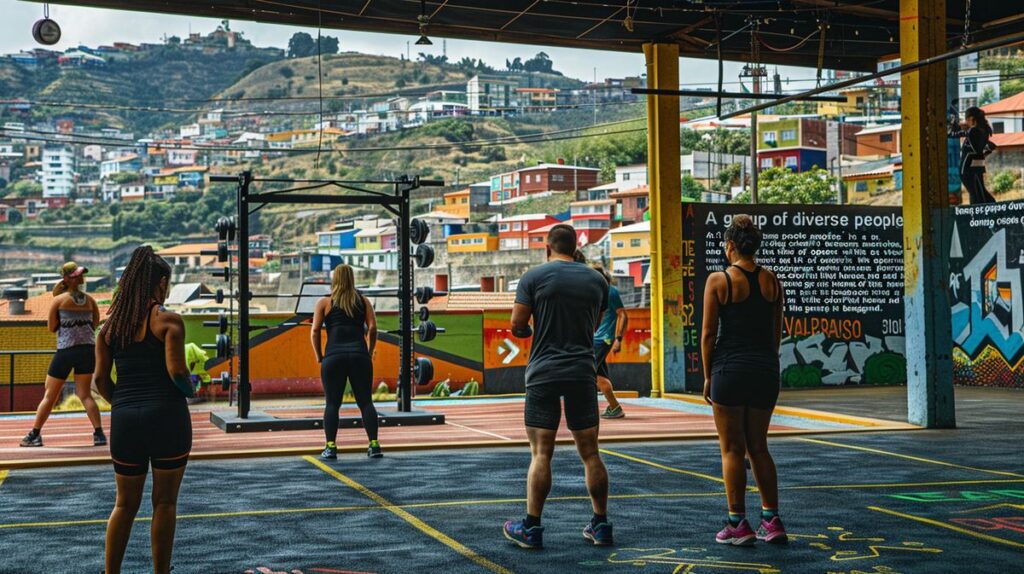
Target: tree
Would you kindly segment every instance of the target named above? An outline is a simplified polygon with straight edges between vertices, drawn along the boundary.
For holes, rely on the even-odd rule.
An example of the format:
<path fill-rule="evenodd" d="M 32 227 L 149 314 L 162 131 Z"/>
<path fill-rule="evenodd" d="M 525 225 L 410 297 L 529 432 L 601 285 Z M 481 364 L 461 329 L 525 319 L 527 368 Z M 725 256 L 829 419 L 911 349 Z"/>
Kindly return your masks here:
<path fill-rule="evenodd" d="M 984 106 L 994 102 L 995 100 L 995 96 L 994 89 L 990 86 L 984 88 L 979 98 L 978 103 L 979 106 Z"/>
<path fill-rule="evenodd" d="M 815 166 L 811 170 L 795 173 L 784 167 L 773 167 L 761 171 L 758 178 L 759 202 L 769 204 L 813 204 L 834 203 L 836 199 L 835 188 L 837 179 L 829 175 L 827 171 Z M 750 203 L 750 191 L 745 191 L 732 200 L 736 203 Z"/>
<path fill-rule="evenodd" d="M 394 84 L 396 88 L 404 88 L 406 85 L 406 81 L 403 77 L 399 77 Z"/>
<path fill-rule="evenodd" d="M 287 66 L 283 66 L 278 70 L 280 75 L 286 78 L 292 78 L 294 75 L 294 71 L 291 67 Z"/>
<path fill-rule="evenodd" d="M 553 64 L 548 55 L 543 52 L 539 52 L 536 56 L 522 63 L 521 70 L 529 72 L 553 73 Z"/>
<path fill-rule="evenodd" d="M 447 63 L 448 59 L 446 55 L 437 56 L 420 52 L 418 55 L 418 60 L 427 64 L 434 65 L 442 65 Z"/>
<path fill-rule="evenodd" d="M 1011 190 L 1016 182 L 1016 175 L 1011 171 L 1007 170 L 999 173 L 994 176 L 991 181 L 992 185 L 992 190 L 994 194 L 999 195 L 1003 194 Z"/>
<path fill-rule="evenodd" d="M 167 38 L 167 43 L 168 45 L 177 46 L 181 44 L 181 40 L 179 37 L 175 36 L 171 36 Z"/>
<path fill-rule="evenodd" d="M 38 196 L 42 194 L 42 185 L 37 182 L 29 180 L 21 180 L 10 186 L 11 193 L 16 197 L 20 198 Z"/>
<path fill-rule="evenodd" d="M 2 178 L 0 178 L 0 189 L 3 189 L 7 187 L 8 183 L 8 182 L 6 179 Z"/>
<path fill-rule="evenodd" d="M 699 201 L 702 197 L 704 189 L 691 175 L 687 174 L 682 176 L 681 181 L 681 189 L 682 197 L 694 199 Z"/>
<path fill-rule="evenodd" d="M 340 45 L 338 37 L 329 36 L 320 36 L 320 54 L 338 54 Z"/>
<path fill-rule="evenodd" d="M 316 49 L 316 44 L 313 39 L 308 33 L 302 32 L 296 32 L 290 39 L 288 45 L 288 58 L 297 58 L 304 57 L 315 54 Z"/>
<path fill-rule="evenodd" d="M 743 169 L 739 163 L 732 163 L 719 169 L 718 177 L 715 186 L 715 190 L 723 192 L 729 192 L 733 182 L 737 181 Z"/>

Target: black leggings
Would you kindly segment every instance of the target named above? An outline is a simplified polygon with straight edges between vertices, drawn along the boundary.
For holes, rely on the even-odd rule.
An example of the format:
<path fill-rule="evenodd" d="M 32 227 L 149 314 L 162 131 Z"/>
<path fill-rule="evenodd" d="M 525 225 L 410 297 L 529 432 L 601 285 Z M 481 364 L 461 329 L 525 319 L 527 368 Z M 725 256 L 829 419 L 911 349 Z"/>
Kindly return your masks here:
<path fill-rule="evenodd" d="M 372 385 L 373 365 L 369 354 L 365 352 L 337 352 L 324 357 L 321 364 L 321 377 L 326 399 L 324 415 L 324 428 L 327 441 L 332 442 L 336 440 L 339 422 L 339 413 L 347 380 L 351 386 L 354 395 L 361 412 L 363 425 L 370 441 L 378 440 L 378 415 L 372 401 Z"/>
<path fill-rule="evenodd" d="M 978 169 L 968 168 L 961 171 L 961 179 L 964 186 L 968 191 L 971 205 L 989 203 L 993 203 L 997 200 L 986 190 L 984 179 L 985 172 Z"/>

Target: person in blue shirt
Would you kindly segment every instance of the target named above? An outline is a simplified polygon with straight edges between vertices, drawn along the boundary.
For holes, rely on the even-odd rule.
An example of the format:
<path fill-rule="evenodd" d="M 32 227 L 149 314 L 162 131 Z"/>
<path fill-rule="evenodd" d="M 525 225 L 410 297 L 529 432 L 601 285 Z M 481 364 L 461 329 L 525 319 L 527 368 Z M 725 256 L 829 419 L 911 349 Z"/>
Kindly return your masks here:
<path fill-rule="evenodd" d="M 600 416 L 605 419 L 615 419 L 624 418 L 625 414 L 614 393 L 607 363 L 608 352 L 620 353 L 624 333 L 628 325 L 628 316 L 625 309 L 618 289 L 612 285 L 612 278 L 605 268 L 598 266 L 594 267 L 604 276 L 609 285 L 608 306 L 594 335 L 594 351 L 597 368 L 597 384 L 609 405 Z"/>

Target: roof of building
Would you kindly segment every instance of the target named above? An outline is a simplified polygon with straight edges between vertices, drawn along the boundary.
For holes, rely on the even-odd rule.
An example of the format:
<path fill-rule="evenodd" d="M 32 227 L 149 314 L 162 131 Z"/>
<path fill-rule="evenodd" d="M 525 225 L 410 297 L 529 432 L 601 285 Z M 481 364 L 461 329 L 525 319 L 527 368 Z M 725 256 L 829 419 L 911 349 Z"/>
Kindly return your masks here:
<path fill-rule="evenodd" d="M 891 176 L 896 170 L 897 167 L 894 163 L 886 166 L 872 170 L 855 173 L 845 174 L 844 172 L 843 179 L 846 180 L 854 180 L 869 179 L 884 176 Z"/>
<path fill-rule="evenodd" d="M 615 201 L 610 199 L 601 199 L 597 200 L 588 200 L 571 202 L 569 207 L 578 206 L 606 205 L 611 205 L 615 204 Z"/>
<path fill-rule="evenodd" d="M 884 125 L 865 128 L 855 134 L 857 137 L 867 135 L 890 132 L 900 131 L 902 126 L 901 124 L 887 124 L 889 125 Z"/>
<path fill-rule="evenodd" d="M 465 195 L 469 195 L 472 191 L 468 188 L 464 189 L 450 192 L 444 194 L 444 197 L 453 197 Z M 489 185 L 489 183 L 486 184 Z"/>
<path fill-rule="evenodd" d="M 1024 132 L 1016 132 L 1014 133 L 1007 133 L 993 134 L 990 138 L 991 142 L 1000 147 L 1007 147 L 1024 146 Z"/>
<path fill-rule="evenodd" d="M 382 227 L 368 228 L 360 230 L 354 237 L 377 237 L 385 235 L 395 234 L 397 229 L 393 226 L 384 226 Z"/>
<path fill-rule="evenodd" d="M 610 230 L 611 234 L 649 232 L 650 230 L 650 220 L 629 225 L 623 226 Z"/>
<path fill-rule="evenodd" d="M 1015 95 L 981 107 L 986 114 L 1017 112 L 1024 112 L 1024 91 Z"/>
<path fill-rule="evenodd" d="M 129 154 L 122 156 L 118 157 L 108 160 L 104 160 L 104 163 L 111 162 L 119 163 L 134 160 L 139 158 L 138 154 Z"/>
<path fill-rule="evenodd" d="M 544 169 L 554 169 L 558 168 L 565 169 L 572 169 L 580 171 L 592 171 L 599 172 L 601 169 L 580 166 L 576 166 L 564 164 L 558 164 L 544 163 L 533 166 L 523 168 L 514 171 L 521 172 Z"/>
<path fill-rule="evenodd" d="M 203 283 L 178 283 L 172 285 L 171 290 L 164 303 L 167 305 L 179 305 L 199 298 L 200 294 L 212 292 Z"/>
<path fill-rule="evenodd" d="M 435 210 L 424 214 L 415 216 L 414 219 L 427 219 L 450 220 L 457 220 L 461 222 L 465 222 L 466 218 L 453 214 L 439 210 Z"/>
<path fill-rule="evenodd" d="M 515 291 L 484 292 L 471 291 L 454 291 L 443 297 L 434 297 L 428 304 L 428 308 L 432 311 L 468 311 L 491 310 L 502 310 L 511 309 L 515 301 Z"/>
<path fill-rule="evenodd" d="M 45 321 L 48 317 L 50 306 L 53 300 L 53 295 L 49 291 L 42 294 L 25 299 L 25 314 L 12 315 L 9 308 L 10 300 L 0 300 L 0 321 Z M 103 293 L 89 293 L 97 302 L 101 317 L 105 315 L 109 307 L 109 303 L 101 303 L 110 299 L 112 293 L 107 292 Z"/>
<path fill-rule="evenodd" d="M 609 193 L 609 197 L 616 198 L 640 196 L 644 196 L 649 195 L 649 185 L 641 185 L 633 188 Z"/>
<path fill-rule="evenodd" d="M 554 218 L 550 214 L 535 213 L 533 214 L 526 214 L 507 217 L 499 217 L 496 221 L 504 223 L 505 222 L 530 221 L 542 220 L 548 218 Z"/>
<path fill-rule="evenodd" d="M 174 256 L 199 255 L 202 250 L 217 250 L 217 243 L 187 243 L 159 250 L 156 254 L 162 257 Z"/>

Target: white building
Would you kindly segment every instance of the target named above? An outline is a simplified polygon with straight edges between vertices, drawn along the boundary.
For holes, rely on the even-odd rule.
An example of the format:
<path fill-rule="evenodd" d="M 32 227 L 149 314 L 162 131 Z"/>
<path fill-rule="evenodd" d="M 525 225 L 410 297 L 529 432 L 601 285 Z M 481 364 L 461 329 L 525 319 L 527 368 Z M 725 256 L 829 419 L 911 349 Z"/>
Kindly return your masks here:
<path fill-rule="evenodd" d="M 202 133 L 202 126 L 198 123 L 189 124 L 181 126 L 179 131 L 181 139 L 186 139 L 195 138 L 199 137 Z"/>
<path fill-rule="evenodd" d="M 75 158 L 73 150 L 68 147 L 48 147 L 43 150 L 42 165 L 43 198 L 69 197 L 75 189 Z"/>
<path fill-rule="evenodd" d="M 450 101 L 441 101 L 428 100 L 418 102 L 410 106 L 407 116 L 407 123 L 425 123 L 435 118 L 444 117 L 450 117 L 464 115 L 469 112 L 469 106 L 465 103 Z"/>
<path fill-rule="evenodd" d="M 959 75 L 959 104 L 961 113 L 970 107 L 992 103 L 1000 100 L 1000 70 L 960 70 Z"/>
<path fill-rule="evenodd" d="M 476 75 L 467 82 L 467 99 L 469 110 L 474 114 L 489 113 L 502 114 L 518 106 L 515 89 L 518 85 L 517 82 L 484 76 Z"/>

